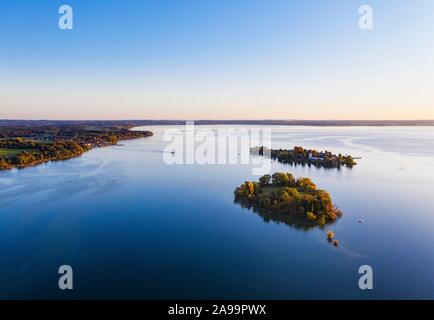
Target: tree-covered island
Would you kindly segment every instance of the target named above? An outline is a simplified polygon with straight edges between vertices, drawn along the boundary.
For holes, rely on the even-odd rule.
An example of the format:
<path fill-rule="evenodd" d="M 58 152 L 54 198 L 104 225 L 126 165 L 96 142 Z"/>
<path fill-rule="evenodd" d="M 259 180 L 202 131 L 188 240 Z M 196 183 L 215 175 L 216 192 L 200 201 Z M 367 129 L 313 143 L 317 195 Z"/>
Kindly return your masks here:
<path fill-rule="evenodd" d="M 0 170 L 6 170 L 14 168 L 21 168 L 49 161 L 64 160 L 79 156 L 95 147 L 102 147 L 116 144 L 121 140 L 133 139 L 151 136 L 153 132 L 147 131 L 132 131 L 127 127 L 120 126 L 114 127 L 107 127 L 99 126 L 93 127 L 77 125 L 67 125 L 65 126 L 45 126 L 23 127 L 0 126 Z"/>
<path fill-rule="evenodd" d="M 306 149 L 302 147 L 296 146 L 292 149 L 270 149 L 262 146 L 260 147 L 251 148 L 251 153 L 254 154 L 263 156 L 268 155 L 273 159 L 282 163 L 308 165 L 313 165 L 317 167 L 332 168 L 339 168 L 343 166 L 350 168 L 357 164 L 352 156 L 339 154 L 337 156 L 329 151 L 321 151 Z"/>
<path fill-rule="evenodd" d="M 341 211 L 333 205 L 332 200 L 328 192 L 317 189 L 316 185 L 308 178 L 301 177 L 296 180 L 291 173 L 283 173 L 279 172 L 272 175 L 265 175 L 260 178 L 258 182 L 253 182 L 247 181 L 239 187 L 235 189 L 235 201 L 245 207 L 252 208 L 263 213 L 269 213 L 294 220 L 307 226 L 323 225 L 333 222 L 342 215 Z"/>

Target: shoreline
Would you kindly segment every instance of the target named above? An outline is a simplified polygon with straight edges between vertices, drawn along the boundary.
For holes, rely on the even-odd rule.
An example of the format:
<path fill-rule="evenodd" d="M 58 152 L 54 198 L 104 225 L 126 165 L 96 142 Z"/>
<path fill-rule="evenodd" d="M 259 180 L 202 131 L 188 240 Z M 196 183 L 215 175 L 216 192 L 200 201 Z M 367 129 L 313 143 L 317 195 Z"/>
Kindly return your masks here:
<path fill-rule="evenodd" d="M 2 142 L 5 146 L 0 145 L 0 149 L 6 149 L 10 145 L 19 152 L 15 155 L 11 156 L 0 156 L 0 172 L 15 169 L 19 170 L 35 166 L 53 161 L 62 161 L 67 160 L 81 156 L 85 153 L 96 148 L 100 148 L 119 145 L 119 141 L 123 141 L 149 137 L 154 135 L 152 131 L 133 131 L 127 128 L 126 132 L 134 133 L 134 135 L 125 135 L 125 131 L 111 131 L 109 132 L 110 136 L 103 136 L 107 133 L 103 130 L 99 136 L 92 135 L 86 136 L 90 132 L 85 130 L 75 132 L 77 135 L 70 138 L 60 138 L 54 135 L 48 143 L 44 140 L 30 140 L 25 138 L 13 136 L 4 138 Z M 26 144 L 31 147 L 24 148 Z"/>

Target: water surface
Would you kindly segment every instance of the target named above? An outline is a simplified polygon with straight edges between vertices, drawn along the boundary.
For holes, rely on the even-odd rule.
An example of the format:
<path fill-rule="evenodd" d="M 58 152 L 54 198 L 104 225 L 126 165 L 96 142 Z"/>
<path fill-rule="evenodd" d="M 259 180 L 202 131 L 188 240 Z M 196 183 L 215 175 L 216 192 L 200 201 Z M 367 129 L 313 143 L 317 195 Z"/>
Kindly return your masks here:
<path fill-rule="evenodd" d="M 329 170 L 273 163 L 273 171 L 287 171 L 312 178 L 320 188 L 328 190 L 345 215 L 336 223 L 325 229 L 304 230 L 268 219 L 233 203 L 233 189 L 246 180 L 254 178 L 251 165 L 166 165 L 163 160 L 164 141 L 161 134 L 169 127 L 147 127 L 156 134 L 152 137 L 124 142 L 119 146 L 95 149 L 78 158 L 0 173 L 0 298 L 155 298 L 167 298 L 334 299 L 434 298 L 434 129 L 426 127 L 370 128 L 366 127 L 336 128 L 272 126 L 273 147 L 291 148 L 295 145 L 352 154 L 363 158 L 354 169 Z M 74 291 L 60 291 L 57 286 L 59 265 L 70 264 L 74 270 Z M 358 286 L 358 267 L 366 263 L 374 268 L 374 291 L 361 291 Z M 336 249 L 324 239 L 327 229 L 333 230 L 341 245 Z M 229 126 L 208 126 L 215 130 Z"/>

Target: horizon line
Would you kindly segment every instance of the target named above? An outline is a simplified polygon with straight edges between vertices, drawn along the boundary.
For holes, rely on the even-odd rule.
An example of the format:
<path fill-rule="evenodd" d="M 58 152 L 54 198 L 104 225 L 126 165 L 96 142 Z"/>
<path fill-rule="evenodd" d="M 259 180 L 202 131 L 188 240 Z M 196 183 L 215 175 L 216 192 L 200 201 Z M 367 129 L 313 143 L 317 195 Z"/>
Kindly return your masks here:
<path fill-rule="evenodd" d="M 20 118 L 21 119 L 13 118 L 2 118 L 0 121 L 43 121 L 50 122 L 54 121 L 59 122 L 78 122 L 101 121 L 110 121 L 114 122 L 129 121 L 166 121 L 170 122 L 189 121 L 195 121 L 199 122 L 203 121 L 216 122 L 222 122 L 243 121 L 247 122 L 258 121 L 301 122 L 425 122 L 434 122 L 434 119 L 366 119 L 241 119 L 243 118 L 235 119 L 169 119 L 161 118 L 157 119 L 137 118 L 109 119 L 46 119 L 42 118 L 38 119 Z"/>

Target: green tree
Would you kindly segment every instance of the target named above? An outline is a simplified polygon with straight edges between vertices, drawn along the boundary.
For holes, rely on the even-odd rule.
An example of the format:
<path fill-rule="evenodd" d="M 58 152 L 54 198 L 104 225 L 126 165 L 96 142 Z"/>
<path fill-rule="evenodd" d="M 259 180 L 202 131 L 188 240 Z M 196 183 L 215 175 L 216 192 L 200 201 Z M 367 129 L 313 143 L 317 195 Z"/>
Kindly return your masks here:
<path fill-rule="evenodd" d="M 299 199 L 300 197 L 300 195 L 296 188 L 289 187 L 285 187 L 283 190 L 290 196 L 295 199 Z"/>
<path fill-rule="evenodd" d="M 267 175 L 262 176 L 259 180 L 260 185 L 263 186 L 269 185 L 271 181 L 271 176 L 269 174 L 265 174 Z"/>
<path fill-rule="evenodd" d="M 310 212 L 307 212 L 306 216 L 308 220 L 313 222 L 313 220 L 314 222 L 317 218 L 314 213 Z"/>
<path fill-rule="evenodd" d="M 277 172 L 272 175 L 272 181 L 274 185 L 287 186 L 292 186 L 295 184 L 295 180 L 293 175 L 289 173 L 287 173 Z"/>

